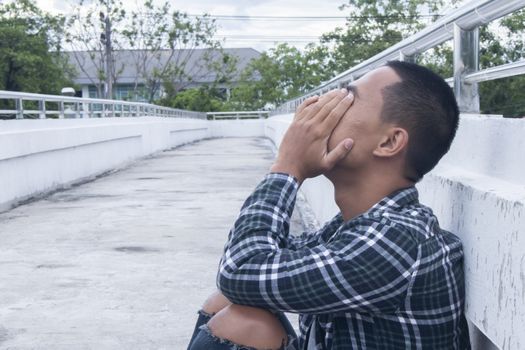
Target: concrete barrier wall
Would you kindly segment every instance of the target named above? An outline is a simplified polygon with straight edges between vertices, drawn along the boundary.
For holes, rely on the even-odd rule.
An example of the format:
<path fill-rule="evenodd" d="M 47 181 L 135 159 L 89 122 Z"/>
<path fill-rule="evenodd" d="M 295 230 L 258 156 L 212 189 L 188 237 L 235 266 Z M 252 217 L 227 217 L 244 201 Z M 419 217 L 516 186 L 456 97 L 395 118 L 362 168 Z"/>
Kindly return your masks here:
<path fill-rule="evenodd" d="M 439 166 L 426 176 L 419 186 L 422 201 L 433 208 L 442 226 L 460 236 L 464 244 L 465 258 L 467 313 L 471 322 L 495 344 L 502 349 L 525 349 L 525 241 L 525 120 L 475 116 L 463 116 L 457 137 L 450 151 Z"/>
<path fill-rule="evenodd" d="M 210 121 L 211 125 L 210 132 L 210 137 L 264 137 L 264 126 L 265 124 L 263 119 L 247 119 L 243 120 L 242 119 L 238 120 L 220 120 Z"/>
<path fill-rule="evenodd" d="M 8 209 L 14 205 L 29 198 L 83 181 L 113 169 L 121 167 L 138 158 L 186 143 L 210 137 L 209 122 L 204 120 L 163 118 L 106 118 L 102 119 L 21 120 L 0 121 L 0 211 Z"/>
<path fill-rule="evenodd" d="M 459 130 L 453 146 L 437 168 L 430 173 L 418 186 L 421 202 L 433 208 L 442 227 L 459 235 L 464 242 L 466 281 L 466 309 L 470 324 L 473 349 L 525 349 L 525 333 L 523 329 L 525 320 L 525 121 L 481 116 L 462 116 Z M 325 177 L 305 180 L 302 190 L 318 221 L 322 223 L 330 219 L 338 210 L 333 199 L 333 186 Z M 293 116 L 289 114 L 272 117 L 266 121 L 265 134 L 278 146 Z"/>
<path fill-rule="evenodd" d="M 212 137 L 264 137 L 264 119 L 211 121 L 191 119 L 144 117 L 138 118 L 65 119 L 25 120 L 0 121 L 0 211 L 4 211 L 25 200 L 90 179 L 105 172 L 121 167 L 136 159 L 186 143 Z"/>

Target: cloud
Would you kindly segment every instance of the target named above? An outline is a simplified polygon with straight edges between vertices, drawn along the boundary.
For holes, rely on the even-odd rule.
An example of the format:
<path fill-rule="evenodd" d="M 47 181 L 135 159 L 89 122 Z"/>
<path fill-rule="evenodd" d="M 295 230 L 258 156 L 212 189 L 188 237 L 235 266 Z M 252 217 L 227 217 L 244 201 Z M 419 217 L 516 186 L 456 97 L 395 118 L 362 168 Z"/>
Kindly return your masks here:
<path fill-rule="evenodd" d="M 218 37 L 227 37 L 225 47 L 252 47 L 260 51 L 265 50 L 276 45 L 271 40 L 280 41 L 287 40 L 291 45 L 301 48 L 305 46 L 308 40 L 316 41 L 319 36 L 345 23 L 344 18 L 331 21 L 322 20 L 296 21 L 284 21 L 274 19 L 270 20 L 218 20 Z M 184 1 L 170 2 L 173 8 L 191 14 L 200 15 L 206 13 L 213 15 L 242 16 L 310 16 L 314 17 L 327 16 L 344 16 L 345 14 L 338 9 L 346 0 L 205 0 Z M 53 13 L 66 13 L 71 11 L 73 4 L 78 3 L 74 0 L 37 0 L 37 4 L 42 8 Z M 135 1 L 124 1 L 127 8 L 137 7 Z M 159 5 L 162 1 L 157 0 Z"/>

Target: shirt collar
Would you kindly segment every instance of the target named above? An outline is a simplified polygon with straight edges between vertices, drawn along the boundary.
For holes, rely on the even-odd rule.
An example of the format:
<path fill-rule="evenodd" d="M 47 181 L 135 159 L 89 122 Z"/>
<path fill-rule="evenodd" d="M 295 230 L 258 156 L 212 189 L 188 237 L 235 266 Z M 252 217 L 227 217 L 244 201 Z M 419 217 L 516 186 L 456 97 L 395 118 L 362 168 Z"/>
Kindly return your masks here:
<path fill-rule="evenodd" d="M 381 200 L 370 208 L 366 213 L 370 213 L 376 211 L 384 211 L 384 210 L 400 208 L 413 204 L 418 203 L 418 199 L 419 197 L 418 192 L 414 185 L 406 188 L 395 191 Z"/>
<path fill-rule="evenodd" d="M 419 203 L 419 197 L 418 192 L 415 186 L 411 186 L 393 192 L 389 195 L 385 197 L 375 204 L 372 207 L 362 214 L 351 219 L 346 223 L 353 223 L 359 220 L 360 218 L 374 216 L 375 212 L 397 209 L 410 205 Z M 345 223 L 342 212 L 339 212 L 335 218 L 335 224 L 340 225 Z"/>

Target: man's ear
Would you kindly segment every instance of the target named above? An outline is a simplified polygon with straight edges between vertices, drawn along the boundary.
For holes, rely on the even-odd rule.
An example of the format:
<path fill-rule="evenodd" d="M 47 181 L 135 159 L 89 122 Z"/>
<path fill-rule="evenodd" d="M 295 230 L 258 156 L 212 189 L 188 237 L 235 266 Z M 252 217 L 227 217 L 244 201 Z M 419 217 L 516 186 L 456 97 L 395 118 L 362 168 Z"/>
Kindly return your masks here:
<path fill-rule="evenodd" d="M 373 152 L 374 155 L 380 157 L 392 157 L 405 152 L 407 148 L 408 144 L 409 138 L 408 132 L 404 129 L 399 127 L 393 127 L 388 129 L 386 133 L 384 134 L 375 150 Z"/>

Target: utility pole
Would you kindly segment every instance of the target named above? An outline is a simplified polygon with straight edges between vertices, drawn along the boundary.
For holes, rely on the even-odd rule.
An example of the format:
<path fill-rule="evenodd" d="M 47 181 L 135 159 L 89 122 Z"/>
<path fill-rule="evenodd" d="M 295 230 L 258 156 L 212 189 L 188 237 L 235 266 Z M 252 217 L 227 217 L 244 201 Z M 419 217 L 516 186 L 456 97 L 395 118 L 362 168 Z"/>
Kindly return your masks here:
<path fill-rule="evenodd" d="M 111 28 L 111 22 L 109 14 L 110 12 L 109 3 L 107 3 L 106 10 L 106 15 L 102 11 L 100 14 L 100 19 L 104 24 L 104 28 L 105 30 L 103 34 L 101 34 L 101 41 L 104 45 L 104 58 L 105 62 L 104 66 L 105 72 L 105 98 L 112 99 L 113 95 L 112 92 L 113 88 L 112 84 L 113 72 L 113 56 L 111 36 L 112 31 Z"/>

